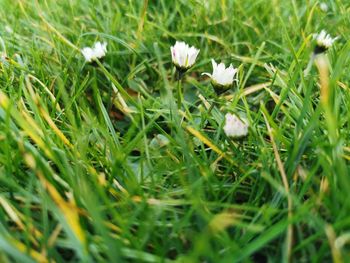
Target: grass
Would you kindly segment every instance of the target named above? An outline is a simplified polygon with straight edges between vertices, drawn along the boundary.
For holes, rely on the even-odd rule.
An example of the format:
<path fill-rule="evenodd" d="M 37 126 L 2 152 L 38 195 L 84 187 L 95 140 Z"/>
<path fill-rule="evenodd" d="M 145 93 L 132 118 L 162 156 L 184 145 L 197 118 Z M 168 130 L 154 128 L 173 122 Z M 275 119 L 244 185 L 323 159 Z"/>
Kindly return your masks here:
<path fill-rule="evenodd" d="M 340 0 L 327 0 L 328 12 L 322 11 L 318 1 L 243 0 L 115 1 L 81 0 L 44 1 L 0 0 L 0 48 L 6 55 L 0 60 L 0 262 L 332 262 L 345 262 L 349 261 L 350 201 L 349 197 L 350 123 L 349 62 L 350 4 Z M 181 110 L 177 109 L 175 72 L 171 62 L 170 47 L 177 40 L 183 40 L 201 49 L 196 63 L 181 82 L 185 97 Z M 211 71 L 211 58 L 239 67 L 239 84 L 217 99 L 208 79 L 200 74 Z M 232 112 L 246 117 L 250 123 L 249 136 L 240 140 L 229 139 L 223 132 L 224 114 Z M 323 29 L 340 38 L 330 50 L 316 59 L 308 74 L 303 73 L 309 63 L 314 47 L 312 34 Z M 108 52 L 104 60 L 94 64 L 86 64 L 79 50 L 96 41 L 108 41 Z"/>

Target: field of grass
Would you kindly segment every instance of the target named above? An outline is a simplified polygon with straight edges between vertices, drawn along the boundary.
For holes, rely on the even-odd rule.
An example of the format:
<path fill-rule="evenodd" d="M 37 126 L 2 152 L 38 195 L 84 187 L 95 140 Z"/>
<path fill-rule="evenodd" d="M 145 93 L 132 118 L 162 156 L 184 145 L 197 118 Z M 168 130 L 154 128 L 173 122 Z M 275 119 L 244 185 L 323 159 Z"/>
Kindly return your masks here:
<path fill-rule="evenodd" d="M 0 262 L 301 262 L 350 262 L 350 69 L 350 2 L 345 0 L 325 0 L 322 5 L 316 0 L 80 0 L 0 0 Z M 201 73 L 212 71 L 211 58 L 239 68 L 237 83 L 227 92 L 217 97 L 209 79 Z M 201 50 L 196 62 L 180 81 L 176 80 L 170 49 L 178 41 L 185 41 Z M 223 130 L 225 113 L 233 113 L 248 119 L 249 135 L 238 140 L 227 136 Z M 108 43 L 106 57 L 93 63 L 86 63 L 80 49 L 102 40 Z M 325 30 L 338 39 L 328 51 L 315 57 L 313 53 L 315 46 L 313 34 Z M 178 107 L 177 87 L 184 91 L 184 99 Z"/>

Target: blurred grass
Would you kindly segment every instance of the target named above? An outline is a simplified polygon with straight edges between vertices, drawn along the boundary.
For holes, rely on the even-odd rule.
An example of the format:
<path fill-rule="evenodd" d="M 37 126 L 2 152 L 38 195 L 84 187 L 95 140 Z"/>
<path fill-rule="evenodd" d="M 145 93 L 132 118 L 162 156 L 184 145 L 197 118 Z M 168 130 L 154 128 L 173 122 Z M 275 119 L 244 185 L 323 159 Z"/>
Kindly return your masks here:
<path fill-rule="evenodd" d="M 328 12 L 321 11 L 318 1 L 242 0 L 116 1 L 80 0 L 44 1 L 0 0 L 0 11 L 0 114 L 0 262 L 314 262 L 347 262 L 349 257 L 350 201 L 348 197 L 349 188 L 350 131 L 349 60 L 350 2 L 337 0 L 324 1 L 328 6 Z M 176 110 L 170 48 L 176 40 L 183 40 L 201 49 L 198 60 L 182 83 L 189 112 Z M 207 80 L 199 74 L 211 71 L 210 58 L 240 66 L 238 86 L 233 89 L 209 112 L 214 93 Z M 249 137 L 234 142 L 225 137 L 222 128 L 226 111 L 245 115 L 250 123 Z M 309 74 L 303 74 L 313 52 L 312 34 L 323 29 L 340 38 L 326 56 L 318 57 Z M 86 64 L 78 49 L 98 41 L 108 41 L 107 57 L 95 66 Z"/>

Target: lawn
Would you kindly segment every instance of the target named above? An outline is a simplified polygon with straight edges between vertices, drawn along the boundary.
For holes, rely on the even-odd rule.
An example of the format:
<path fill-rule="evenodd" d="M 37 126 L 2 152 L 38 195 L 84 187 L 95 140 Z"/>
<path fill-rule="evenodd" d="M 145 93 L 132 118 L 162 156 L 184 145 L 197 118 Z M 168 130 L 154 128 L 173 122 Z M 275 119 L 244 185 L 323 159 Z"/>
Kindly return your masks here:
<path fill-rule="evenodd" d="M 0 0 L 0 262 L 244 262 L 350 262 L 350 69 L 350 2 L 346 0 L 289 0 Z M 180 41 L 188 43 L 192 55 L 181 57 L 185 44 Z M 329 34 L 329 38 L 319 39 L 322 29 Z M 230 68 L 225 72 L 222 64 L 212 71 L 221 62 Z"/>

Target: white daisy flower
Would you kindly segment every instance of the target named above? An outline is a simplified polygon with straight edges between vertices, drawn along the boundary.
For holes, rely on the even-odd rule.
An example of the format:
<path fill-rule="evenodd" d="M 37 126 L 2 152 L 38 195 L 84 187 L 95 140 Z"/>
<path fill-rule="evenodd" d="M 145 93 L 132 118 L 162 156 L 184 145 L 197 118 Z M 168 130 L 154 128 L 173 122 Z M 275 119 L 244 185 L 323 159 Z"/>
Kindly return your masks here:
<path fill-rule="evenodd" d="M 92 48 L 90 47 L 84 47 L 81 51 L 84 57 L 87 62 L 91 62 L 95 60 L 103 58 L 106 54 L 107 50 L 107 44 L 106 42 L 100 43 L 102 42 L 96 42 Z"/>
<path fill-rule="evenodd" d="M 324 30 L 323 30 L 318 34 L 314 34 L 314 38 L 316 41 L 317 45 L 319 49 L 317 53 L 320 53 L 325 51 L 330 48 L 333 44 L 338 38 L 339 37 L 333 38 Z"/>
<path fill-rule="evenodd" d="M 227 88 L 232 85 L 235 79 L 235 76 L 238 70 L 238 69 L 233 67 L 231 63 L 230 66 L 226 68 L 224 63 L 217 64 L 213 58 L 212 60 L 213 72 L 212 74 L 208 73 L 202 73 L 202 75 L 206 75 L 210 77 L 212 79 L 212 83 L 214 87 L 224 88 L 226 87 Z"/>
<path fill-rule="evenodd" d="M 195 48 L 194 46 L 190 47 L 189 45 L 184 42 L 182 42 L 176 41 L 175 45 L 171 47 L 171 49 L 172 61 L 177 68 L 182 70 L 186 70 L 192 67 L 195 62 L 200 50 Z"/>
<path fill-rule="evenodd" d="M 223 128 L 224 131 L 227 136 L 235 138 L 243 137 L 247 135 L 248 133 L 248 128 L 249 126 L 246 120 L 242 120 L 237 117 L 237 116 L 233 114 L 227 113 L 225 116 L 225 124 Z"/>
<path fill-rule="evenodd" d="M 7 33 L 12 34 L 13 33 L 13 29 L 8 25 L 7 26 L 6 24 L 5 29 L 7 32 Z"/>
<path fill-rule="evenodd" d="M 328 12 L 328 8 L 329 9 L 327 4 L 323 2 L 319 4 L 320 9 L 324 12 Z"/>

